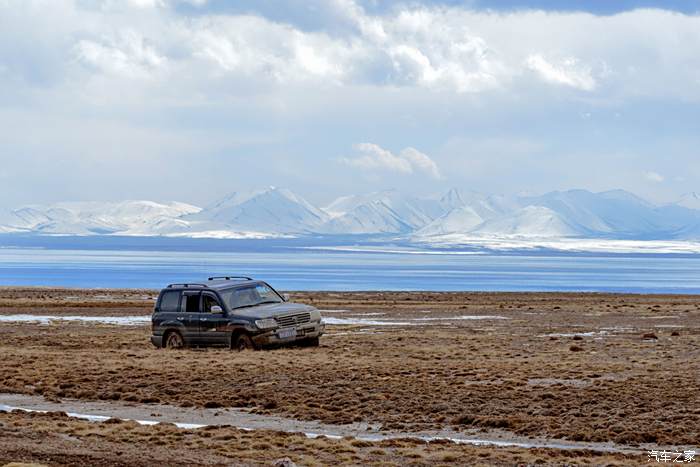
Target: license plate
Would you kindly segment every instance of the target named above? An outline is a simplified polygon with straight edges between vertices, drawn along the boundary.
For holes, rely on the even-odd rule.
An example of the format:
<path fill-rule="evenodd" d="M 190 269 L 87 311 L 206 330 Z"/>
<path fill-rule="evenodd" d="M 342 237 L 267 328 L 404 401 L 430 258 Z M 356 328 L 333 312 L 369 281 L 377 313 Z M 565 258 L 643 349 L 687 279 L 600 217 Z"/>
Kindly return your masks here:
<path fill-rule="evenodd" d="M 278 337 L 281 339 L 285 339 L 292 338 L 296 337 L 297 333 L 295 328 L 290 328 L 292 329 L 283 329 L 278 331 Z"/>

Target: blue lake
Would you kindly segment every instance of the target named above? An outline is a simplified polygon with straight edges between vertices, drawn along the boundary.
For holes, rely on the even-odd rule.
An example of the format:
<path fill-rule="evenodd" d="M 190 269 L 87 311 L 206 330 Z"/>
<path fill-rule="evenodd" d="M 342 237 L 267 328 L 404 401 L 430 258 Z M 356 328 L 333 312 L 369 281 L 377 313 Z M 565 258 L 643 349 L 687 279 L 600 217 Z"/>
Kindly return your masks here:
<path fill-rule="evenodd" d="M 432 250 L 403 252 L 400 245 L 371 245 L 379 251 L 333 251 L 333 243 L 288 241 L 214 241 L 134 239 L 109 239 L 61 238 L 43 239 L 3 236 L 0 240 L 0 285 L 30 285 L 115 288 L 132 287 L 158 288 L 168 283 L 201 281 L 209 275 L 240 274 L 261 278 L 284 290 L 339 290 L 532 291 L 604 291 L 654 293 L 700 293 L 700 255 L 566 254 L 544 251 L 530 252 L 444 251 Z"/>

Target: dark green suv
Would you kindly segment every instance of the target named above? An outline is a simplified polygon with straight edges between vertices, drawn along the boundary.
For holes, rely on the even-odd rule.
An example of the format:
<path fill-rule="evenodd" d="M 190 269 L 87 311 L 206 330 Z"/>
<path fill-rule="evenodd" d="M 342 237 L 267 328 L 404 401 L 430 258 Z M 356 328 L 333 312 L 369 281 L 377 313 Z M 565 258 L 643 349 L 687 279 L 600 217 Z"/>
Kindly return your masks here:
<path fill-rule="evenodd" d="M 205 283 L 170 284 L 160 292 L 152 317 L 152 332 L 151 341 L 157 348 L 179 348 L 190 346 L 222 346 L 238 350 L 253 349 L 288 344 L 318 346 L 325 327 L 319 311 L 311 306 L 291 302 L 265 282 L 245 277 L 226 276 L 222 277 L 210 277 Z"/>

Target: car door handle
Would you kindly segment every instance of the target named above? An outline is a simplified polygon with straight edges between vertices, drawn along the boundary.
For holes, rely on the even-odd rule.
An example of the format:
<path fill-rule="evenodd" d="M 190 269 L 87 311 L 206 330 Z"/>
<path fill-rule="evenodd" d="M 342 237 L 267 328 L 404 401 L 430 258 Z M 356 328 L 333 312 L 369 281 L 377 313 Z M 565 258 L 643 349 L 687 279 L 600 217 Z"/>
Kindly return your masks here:
<path fill-rule="evenodd" d="M 203 317 L 199 319 L 202 321 L 207 321 L 207 318 Z"/>
<path fill-rule="evenodd" d="M 177 317 L 176 319 L 180 321 L 184 320 L 184 318 L 182 317 Z"/>

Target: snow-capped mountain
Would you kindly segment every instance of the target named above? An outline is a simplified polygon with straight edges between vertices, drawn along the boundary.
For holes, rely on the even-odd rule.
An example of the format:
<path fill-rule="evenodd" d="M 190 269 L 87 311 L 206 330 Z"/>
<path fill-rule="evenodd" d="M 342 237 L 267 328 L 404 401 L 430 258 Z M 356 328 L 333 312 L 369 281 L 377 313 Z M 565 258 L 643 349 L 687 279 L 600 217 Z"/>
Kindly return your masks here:
<path fill-rule="evenodd" d="M 538 196 L 504 196 L 452 189 L 440 195 L 422 198 L 407 196 L 395 190 L 340 197 L 321 210 L 290 190 L 271 187 L 248 193 L 233 193 L 203 208 L 181 203 L 159 203 L 148 201 L 99 202 L 64 202 L 44 206 L 34 205 L 0 211 L 0 233 L 36 233 L 40 234 L 170 236 L 229 238 L 263 238 L 287 236 L 342 235 L 389 235 L 419 242 L 448 242 L 472 238 L 570 238 L 668 240 L 700 239 L 700 196 L 692 193 L 684 196 L 676 203 L 658 206 L 622 190 L 595 193 L 584 190 L 557 191 Z"/>
<path fill-rule="evenodd" d="M 469 232 L 475 229 L 485 222 L 497 219 L 509 213 L 514 212 L 522 207 L 517 199 L 503 196 L 487 195 L 476 192 L 464 192 L 452 189 L 441 198 L 441 204 L 444 208 L 445 213 L 416 232 L 417 236 L 427 236 Z"/>
<path fill-rule="evenodd" d="M 503 216 L 486 221 L 471 231 L 474 235 L 483 236 L 505 236 L 528 237 L 575 237 L 580 232 L 558 213 L 548 207 L 530 205 Z"/>
<path fill-rule="evenodd" d="M 122 202 L 65 202 L 42 206 L 36 205 L 23 207 L 15 210 L 6 211 L 0 218 L 0 225 L 13 231 L 24 231 L 55 234 L 68 234 L 83 235 L 106 234 L 119 232 L 127 234 L 135 233 L 151 234 L 159 224 L 191 213 L 198 212 L 200 208 L 183 203 L 175 202 L 164 204 L 148 201 L 124 201 Z"/>
<path fill-rule="evenodd" d="M 219 200 L 197 213 L 182 217 L 181 219 L 190 223 L 190 229 L 199 230 L 229 230 L 237 232 L 294 233 L 307 233 L 316 232 L 330 217 L 322 210 L 315 207 L 299 196 L 289 190 L 274 187 L 250 193 L 234 193 Z"/>
<path fill-rule="evenodd" d="M 414 238 L 422 240 L 430 240 L 440 236 L 457 234 L 479 236 L 566 237 L 601 238 L 662 239 L 695 237 L 695 225 L 700 225 L 700 211 L 676 204 L 658 207 L 628 192 L 617 190 L 595 193 L 584 190 L 555 191 L 541 196 L 510 197 L 475 195 L 465 201 L 466 205 L 452 210 L 416 232 Z"/>
<path fill-rule="evenodd" d="M 434 220 L 416 232 L 417 235 L 422 236 L 445 235 L 443 234 L 470 232 L 486 221 L 486 219 L 480 216 L 472 206 L 461 206 L 450 210 L 442 216 Z"/>
<path fill-rule="evenodd" d="M 388 190 L 364 195 L 353 195 L 339 198 L 324 209 L 331 218 L 323 227 L 324 233 L 339 234 L 406 233 L 411 232 L 425 225 L 442 214 L 444 210 L 438 199 L 424 199 L 405 196 L 395 190 Z"/>
<path fill-rule="evenodd" d="M 571 191 L 549 193 L 542 196 L 524 198 L 520 200 L 521 204 L 547 207 L 567 221 L 579 234 L 588 235 L 613 234 L 631 236 L 658 231 L 664 229 L 654 206 L 646 201 L 622 190 L 594 193 L 584 190 L 569 190 Z"/>
<path fill-rule="evenodd" d="M 700 210 L 700 194 L 695 192 L 691 192 L 683 195 L 674 203 L 675 205 L 695 210 Z"/>

